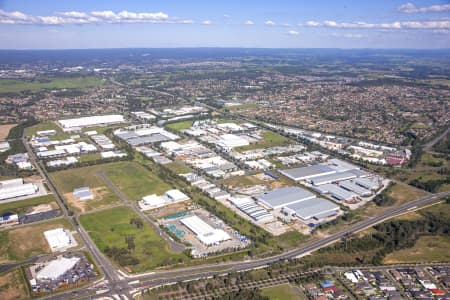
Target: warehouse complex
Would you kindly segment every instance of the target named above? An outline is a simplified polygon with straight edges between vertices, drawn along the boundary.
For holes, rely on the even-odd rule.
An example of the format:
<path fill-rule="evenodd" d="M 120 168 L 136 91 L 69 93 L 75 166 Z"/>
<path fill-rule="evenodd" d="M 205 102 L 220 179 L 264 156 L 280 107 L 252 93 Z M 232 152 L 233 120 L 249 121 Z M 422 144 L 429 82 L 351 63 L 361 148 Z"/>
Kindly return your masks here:
<path fill-rule="evenodd" d="M 97 116 L 93 116 L 77 118 L 58 120 L 58 123 L 64 131 L 80 131 L 84 127 L 89 127 L 103 125 L 108 125 L 122 123 L 125 121 L 123 115 L 99 115 Z"/>
<path fill-rule="evenodd" d="M 304 167 L 282 170 L 280 172 L 289 178 L 305 185 L 317 192 L 328 196 L 332 199 L 348 204 L 354 204 L 359 202 L 362 197 L 370 197 L 383 186 L 382 181 L 384 179 L 362 170 L 357 166 L 338 159 L 329 159 L 327 162 Z"/>
<path fill-rule="evenodd" d="M 201 242 L 206 246 L 217 245 L 221 242 L 232 239 L 224 230 L 220 229 L 216 229 L 211 226 L 198 217 L 199 216 L 194 216 L 196 215 L 181 219 L 180 222 L 192 231 Z"/>
<path fill-rule="evenodd" d="M 68 232 L 62 228 L 57 228 L 55 229 L 49 230 L 44 232 L 44 235 L 49 245 L 50 249 L 54 252 L 61 251 L 66 249 L 70 247 L 76 246 L 76 242 L 75 241 L 72 237 L 69 232 Z"/>
<path fill-rule="evenodd" d="M 180 202 L 186 201 L 191 199 L 186 195 L 177 189 L 173 189 L 166 192 L 161 196 L 154 194 L 143 197 L 139 204 L 143 210 L 153 209 Z"/>
<path fill-rule="evenodd" d="M 179 136 L 176 135 L 167 131 L 163 128 L 155 126 L 148 124 L 143 124 L 139 125 L 135 125 L 120 129 L 114 131 L 114 135 L 123 140 L 133 147 L 156 143 L 166 141 L 179 139 Z"/>
<path fill-rule="evenodd" d="M 63 275 L 69 270 L 73 268 L 81 259 L 77 257 L 66 258 L 61 256 L 60 258 L 53 260 L 36 273 L 36 278 L 39 280 L 55 280 L 59 278 Z"/>
<path fill-rule="evenodd" d="M 28 196 L 35 194 L 37 194 L 39 190 L 38 186 L 32 183 L 25 183 L 21 177 L 16 179 L 12 179 L 8 180 L 0 181 L 0 201 L 5 200 L 13 200 L 21 197 Z"/>
<path fill-rule="evenodd" d="M 299 187 L 283 187 L 267 192 L 255 197 L 258 202 L 267 207 L 274 210 L 279 210 L 292 217 L 297 217 L 304 221 L 309 221 L 313 220 L 320 222 L 328 218 L 335 217 L 340 214 L 340 207 L 328 200 L 322 198 L 318 198 L 312 193 Z"/>
<path fill-rule="evenodd" d="M 299 187 L 284 187 L 286 188 L 281 188 L 270 191 L 260 195 L 256 197 L 259 202 L 272 209 L 278 209 L 291 204 L 303 201 L 309 199 L 315 198 L 314 194 L 306 190 Z"/>

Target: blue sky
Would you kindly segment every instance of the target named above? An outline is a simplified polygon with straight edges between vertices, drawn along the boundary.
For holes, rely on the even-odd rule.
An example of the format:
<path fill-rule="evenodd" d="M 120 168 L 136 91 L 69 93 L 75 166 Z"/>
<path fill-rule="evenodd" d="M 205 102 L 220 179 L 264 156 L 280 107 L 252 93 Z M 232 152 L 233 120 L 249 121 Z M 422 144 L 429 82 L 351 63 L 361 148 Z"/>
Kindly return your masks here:
<path fill-rule="evenodd" d="M 256 47 L 291 48 L 450 48 L 450 1 L 370 1 L 366 0 L 352 1 L 325 0 L 319 1 L 264 1 L 234 1 L 144 0 L 138 1 L 90 0 L 0 0 L 0 49 L 111 48 L 142 47 Z"/>

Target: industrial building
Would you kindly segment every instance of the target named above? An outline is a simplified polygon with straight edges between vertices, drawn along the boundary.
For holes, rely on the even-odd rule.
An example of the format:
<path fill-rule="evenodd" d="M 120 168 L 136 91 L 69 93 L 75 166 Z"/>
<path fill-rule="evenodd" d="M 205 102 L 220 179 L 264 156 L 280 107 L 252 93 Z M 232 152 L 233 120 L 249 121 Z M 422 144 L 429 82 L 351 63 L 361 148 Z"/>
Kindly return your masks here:
<path fill-rule="evenodd" d="M 130 145 L 134 147 L 144 145 L 173 140 L 179 139 L 179 136 L 169 132 L 160 127 L 154 126 L 147 124 L 139 125 L 132 126 L 114 131 L 114 134 L 119 138 L 125 141 Z"/>
<path fill-rule="evenodd" d="M 92 192 L 90 191 L 89 187 L 79 187 L 81 188 L 74 189 L 73 192 L 73 196 L 79 200 L 81 201 L 90 200 L 94 198 L 94 196 Z"/>
<path fill-rule="evenodd" d="M 62 228 L 55 228 L 57 229 L 49 230 L 44 232 L 44 235 L 50 247 L 50 249 L 54 252 L 66 249 L 68 247 L 74 246 L 73 245 L 74 241 L 73 242 L 72 238 L 69 233 Z"/>
<path fill-rule="evenodd" d="M 333 184 L 325 184 L 318 186 L 312 187 L 314 190 L 322 194 L 327 194 L 334 198 L 335 199 L 340 201 L 347 202 L 354 200 L 357 196 L 356 194 L 345 189 L 337 185 Z"/>
<path fill-rule="evenodd" d="M 32 183 L 24 183 L 22 178 L 0 181 L 0 200 L 7 200 L 25 196 L 29 196 L 38 193 L 39 189 L 38 186 Z"/>
<path fill-rule="evenodd" d="M 166 192 L 165 192 L 163 196 L 159 196 L 155 194 L 150 195 L 143 197 L 141 202 L 140 203 L 143 210 L 153 209 L 175 203 L 189 200 L 190 198 L 179 190 L 174 189 Z"/>
<path fill-rule="evenodd" d="M 230 198 L 230 202 L 234 205 L 240 210 L 252 218 L 253 220 L 258 221 L 266 221 L 273 220 L 274 218 L 272 214 L 270 213 L 264 208 L 256 203 L 255 202 L 254 200 L 249 197 L 232 197 L 234 198 Z"/>
<path fill-rule="evenodd" d="M 349 171 L 343 171 L 345 172 L 340 172 L 331 174 L 314 177 L 309 180 L 307 180 L 313 184 L 313 185 L 317 186 L 321 185 L 340 181 L 345 180 L 356 178 L 357 176 L 353 173 Z"/>
<path fill-rule="evenodd" d="M 312 198 L 283 207 L 283 211 L 287 213 L 292 216 L 295 216 L 299 218 L 304 221 L 307 221 L 311 219 L 314 219 L 318 221 L 331 217 L 336 216 L 340 210 L 339 206 L 335 204 L 328 200 L 321 198 Z"/>
<path fill-rule="evenodd" d="M 350 180 L 346 180 L 346 181 L 339 182 L 339 186 L 351 192 L 353 192 L 359 195 L 360 196 L 366 197 L 372 195 L 373 192 L 372 191 L 354 183 L 354 182 Z"/>
<path fill-rule="evenodd" d="M 267 207 L 274 209 L 277 209 L 291 204 L 309 199 L 315 198 L 314 194 L 306 190 L 299 187 L 286 187 L 282 188 L 279 188 L 262 194 L 256 197 L 258 201 Z"/>
<path fill-rule="evenodd" d="M 328 175 L 336 173 L 336 170 L 333 169 L 328 166 L 317 164 L 315 165 L 311 165 L 311 166 L 295 168 L 284 170 L 280 170 L 280 173 L 295 181 L 300 181 L 319 176 Z"/>
<path fill-rule="evenodd" d="M 72 257 L 70 258 L 60 257 L 54 260 L 53 260 L 36 273 L 36 280 L 56 280 L 64 275 L 68 271 L 72 269 L 81 259 L 78 257 Z"/>
<path fill-rule="evenodd" d="M 226 149 L 231 149 L 237 147 L 248 146 L 250 142 L 246 139 L 240 136 L 233 134 L 225 134 L 220 136 L 220 139 L 216 142 L 219 147 Z"/>
<path fill-rule="evenodd" d="M 357 184 L 365 188 L 373 191 L 379 189 L 381 186 L 380 182 L 374 178 L 358 178 L 353 181 Z"/>
<path fill-rule="evenodd" d="M 86 127 L 102 125 L 109 125 L 113 124 L 122 123 L 125 121 L 123 115 L 99 115 L 95 116 L 76 118 L 62 120 L 58 120 L 58 122 L 64 131 L 79 131 L 81 128 Z"/>
<path fill-rule="evenodd" d="M 19 217 L 17 214 L 13 214 L 7 213 L 1 216 L 0 217 L 0 226 L 14 225 L 19 223 Z"/>
<path fill-rule="evenodd" d="M 202 243 L 207 246 L 217 245 L 224 241 L 231 240 L 231 238 L 228 233 L 221 229 L 216 229 L 211 226 L 198 217 L 199 216 L 194 216 L 196 215 L 181 219 L 180 222 L 184 225 L 195 234 L 198 240 Z"/>

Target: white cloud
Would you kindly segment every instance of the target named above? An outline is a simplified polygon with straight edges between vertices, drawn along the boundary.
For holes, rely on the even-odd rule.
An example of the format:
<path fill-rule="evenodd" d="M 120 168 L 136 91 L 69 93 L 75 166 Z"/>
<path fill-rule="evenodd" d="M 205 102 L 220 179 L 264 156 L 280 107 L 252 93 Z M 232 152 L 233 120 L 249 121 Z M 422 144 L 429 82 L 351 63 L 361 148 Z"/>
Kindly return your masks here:
<path fill-rule="evenodd" d="M 299 32 L 294 30 L 290 30 L 286 33 L 288 33 L 288 35 L 296 36 L 299 35 Z"/>
<path fill-rule="evenodd" d="M 250 20 L 248 20 L 244 22 L 244 25 L 254 25 L 254 22 Z"/>
<path fill-rule="evenodd" d="M 224 14 L 223 17 L 229 19 L 227 18 L 231 18 L 231 15 L 227 14 Z"/>
<path fill-rule="evenodd" d="M 277 24 L 271 20 L 268 20 L 263 23 L 266 25 L 273 26 Z"/>
<path fill-rule="evenodd" d="M 409 2 L 398 7 L 398 11 L 405 13 L 417 13 L 438 12 L 443 12 L 450 11 L 450 4 L 438 5 L 434 5 L 423 7 L 418 7 L 412 3 Z"/>
<path fill-rule="evenodd" d="M 323 22 L 311 21 L 307 22 L 304 26 L 311 27 L 318 27 L 341 28 L 368 29 L 378 28 L 379 29 L 450 29 L 450 20 L 421 21 L 407 21 L 399 22 L 399 21 L 388 23 L 378 23 L 356 22 L 339 22 L 328 20 Z"/>
<path fill-rule="evenodd" d="M 211 25 L 214 23 L 210 20 L 205 20 L 200 23 L 203 25 Z"/>
<path fill-rule="evenodd" d="M 365 38 L 366 36 L 367 35 L 352 33 L 345 33 L 341 34 L 337 33 L 333 33 L 332 36 L 341 38 L 358 39 Z"/>
<path fill-rule="evenodd" d="M 123 11 L 116 13 L 110 10 L 102 11 L 94 11 L 89 13 L 76 11 L 62 12 L 55 15 L 47 16 L 38 16 L 28 15 L 17 11 L 15 12 L 8 12 L 0 9 L 0 24 L 28 24 L 51 25 L 74 24 L 107 23 L 191 23 L 194 21 L 187 19 L 180 19 L 171 17 L 167 14 L 162 12 L 151 13 L 147 12 L 135 12 Z"/>

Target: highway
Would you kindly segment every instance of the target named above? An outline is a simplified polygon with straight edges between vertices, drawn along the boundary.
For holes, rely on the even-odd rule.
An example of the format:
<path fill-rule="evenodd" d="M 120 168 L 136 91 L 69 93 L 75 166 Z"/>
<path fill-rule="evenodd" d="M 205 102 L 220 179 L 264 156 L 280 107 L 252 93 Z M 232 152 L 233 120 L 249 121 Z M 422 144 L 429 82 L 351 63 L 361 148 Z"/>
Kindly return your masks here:
<path fill-rule="evenodd" d="M 233 272 L 249 270 L 265 266 L 278 261 L 293 258 L 307 254 L 341 240 L 342 238 L 361 231 L 365 229 L 402 214 L 434 202 L 446 197 L 450 196 L 450 192 L 442 192 L 444 193 L 433 194 L 411 201 L 400 206 L 391 209 L 380 215 L 360 222 L 340 232 L 317 241 L 311 242 L 294 249 L 281 254 L 262 259 L 236 262 L 229 262 L 217 264 L 180 268 L 172 270 L 158 271 L 146 274 L 127 276 L 127 277 L 109 284 L 113 289 L 101 295 L 103 296 L 111 296 L 119 291 L 123 293 L 142 289 L 182 281 L 199 279 L 216 275 L 221 275 Z M 75 296 L 73 292 L 66 292 L 47 299 L 63 299 L 67 298 L 86 299 L 91 298 L 93 290 L 86 289 L 78 292 Z"/>

